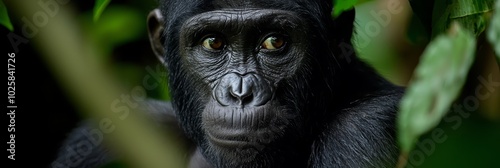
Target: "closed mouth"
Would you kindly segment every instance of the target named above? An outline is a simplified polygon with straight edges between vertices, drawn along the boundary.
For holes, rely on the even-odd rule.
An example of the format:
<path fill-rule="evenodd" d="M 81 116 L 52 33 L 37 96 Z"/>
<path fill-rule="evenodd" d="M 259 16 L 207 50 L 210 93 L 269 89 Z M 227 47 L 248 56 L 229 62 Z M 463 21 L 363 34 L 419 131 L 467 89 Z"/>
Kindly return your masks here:
<path fill-rule="evenodd" d="M 232 131 L 237 133 L 216 133 L 212 131 L 207 131 L 207 135 L 209 140 L 215 145 L 222 147 L 232 148 L 237 147 L 252 146 L 256 145 L 256 142 L 252 142 L 247 139 L 248 135 L 247 133 L 243 133 L 243 131 Z"/>

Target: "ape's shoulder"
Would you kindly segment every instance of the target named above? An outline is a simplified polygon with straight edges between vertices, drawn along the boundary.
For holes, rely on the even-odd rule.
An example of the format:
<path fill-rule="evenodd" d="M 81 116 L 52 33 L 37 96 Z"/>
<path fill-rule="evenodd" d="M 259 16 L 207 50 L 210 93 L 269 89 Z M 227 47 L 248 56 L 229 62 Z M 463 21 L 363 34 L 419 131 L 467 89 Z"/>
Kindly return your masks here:
<path fill-rule="evenodd" d="M 388 86 L 387 88 L 374 92 L 368 93 L 363 97 L 350 102 L 349 106 L 337 111 L 330 121 L 326 123 L 324 128 L 318 138 L 314 143 L 310 163 L 318 167 L 395 167 L 398 156 L 398 149 L 395 137 L 396 130 L 395 125 L 399 102 L 404 92 L 403 88 L 395 86 Z"/>

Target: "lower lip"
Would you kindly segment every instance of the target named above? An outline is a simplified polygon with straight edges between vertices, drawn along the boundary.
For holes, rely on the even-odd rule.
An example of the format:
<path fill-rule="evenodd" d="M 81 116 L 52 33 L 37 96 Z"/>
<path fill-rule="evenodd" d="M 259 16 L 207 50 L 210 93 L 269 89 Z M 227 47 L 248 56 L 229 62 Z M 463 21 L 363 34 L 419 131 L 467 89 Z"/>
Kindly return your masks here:
<path fill-rule="evenodd" d="M 207 132 L 207 135 L 210 141 L 216 145 L 218 146 L 225 147 L 235 147 L 242 146 L 251 145 L 251 143 L 247 141 L 236 140 L 224 139 L 218 138 L 218 137 L 213 135 L 209 132 Z M 235 135 L 231 137 L 237 137 L 241 135 L 239 135 Z"/>

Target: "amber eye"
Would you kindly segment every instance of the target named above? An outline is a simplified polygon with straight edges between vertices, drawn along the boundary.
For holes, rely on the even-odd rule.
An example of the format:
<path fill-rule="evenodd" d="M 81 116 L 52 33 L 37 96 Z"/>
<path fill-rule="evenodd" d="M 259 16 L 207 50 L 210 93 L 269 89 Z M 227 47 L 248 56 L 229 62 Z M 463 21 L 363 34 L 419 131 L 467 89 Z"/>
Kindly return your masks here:
<path fill-rule="evenodd" d="M 220 37 L 214 36 L 209 36 L 204 39 L 202 43 L 203 47 L 204 47 L 211 50 L 219 50 L 223 49 L 224 45 L 223 41 Z"/>
<path fill-rule="evenodd" d="M 268 36 L 262 44 L 261 43 L 262 48 L 270 50 L 274 50 L 279 49 L 284 46 L 285 42 L 286 41 L 282 38 L 284 37 L 274 36 Z"/>

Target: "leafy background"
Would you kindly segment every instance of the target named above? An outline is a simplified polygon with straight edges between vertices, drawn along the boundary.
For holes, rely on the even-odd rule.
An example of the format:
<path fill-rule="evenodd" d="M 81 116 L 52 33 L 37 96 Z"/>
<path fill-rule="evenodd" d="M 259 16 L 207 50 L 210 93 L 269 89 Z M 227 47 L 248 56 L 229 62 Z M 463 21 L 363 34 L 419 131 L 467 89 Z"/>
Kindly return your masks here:
<path fill-rule="evenodd" d="M 356 20 L 355 49 L 360 57 L 369 63 L 382 75 L 396 84 L 409 87 L 402 102 L 398 122 L 398 138 L 403 153 L 398 167 L 482 167 L 499 167 L 498 156 L 500 149 L 500 86 L 487 86 L 478 78 L 500 82 L 500 75 L 498 63 L 500 52 L 500 12 L 496 12 L 500 4 L 495 5 L 495 0 L 472 1 L 464 0 L 423 0 L 417 1 L 395 0 L 338 0 L 332 14 L 333 19 L 343 11 L 354 7 L 357 11 Z M 70 26 L 50 26 L 58 21 L 57 17 L 51 20 L 47 28 L 40 28 L 40 37 L 33 38 L 24 51 L 36 56 L 36 66 L 48 80 L 39 82 L 39 92 L 45 93 L 46 99 L 42 100 L 42 104 L 58 104 L 61 112 L 54 112 L 50 114 L 49 128 L 52 139 L 45 142 L 52 149 L 41 164 L 49 164 L 66 133 L 82 118 L 91 117 L 96 118 L 105 117 L 106 110 L 96 101 L 88 101 L 99 95 L 119 95 L 141 85 L 144 76 L 148 74 L 147 65 L 154 68 L 157 63 L 151 51 L 147 37 L 145 19 L 149 11 L 157 6 L 154 0 L 141 1 L 129 0 L 98 0 L 94 3 L 76 1 L 64 6 L 72 20 L 71 24 L 77 25 L 78 31 L 74 36 L 77 42 L 85 41 L 89 46 L 91 53 L 84 51 L 79 55 L 72 50 L 80 43 L 62 43 L 70 36 L 63 36 L 64 30 L 75 28 Z M 11 1 L 0 1 L 0 24 L 4 25 L 3 31 L 22 34 L 20 29 L 24 23 L 20 17 L 33 15 L 23 3 Z M 137 164 L 143 167 L 160 167 L 166 164 L 159 159 L 136 156 L 152 154 L 175 158 L 167 153 L 156 153 L 151 150 L 144 150 L 136 155 L 126 155 L 132 160 L 112 164 L 105 167 L 124 167 Z M 84 79 L 75 79 L 71 70 L 81 66 L 77 59 L 89 54 L 106 76 L 95 75 L 100 71 L 85 72 L 79 77 Z M 488 98 L 478 101 L 478 107 L 471 110 L 465 108 L 479 86 L 483 86 L 483 92 L 491 94 Z M 133 153 L 137 151 L 132 146 L 141 140 L 162 139 L 151 135 L 164 133 L 151 132 L 134 141 L 117 146 L 127 149 L 123 153 Z M 164 100 L 169 100 L 168 90 L 163 86 L 147 92 L 149 97 Z M 129 135 L 142 135 L 143 130 L 112 134 L 110 139 L 123 137 Z M 148 149 L 163 149 L 169 147 L 159 142 Z M 55 53 L 67 53 L 75 59 L 61 59 L 64 55 Z M 99 81 L 105 81 L 112 76 L 111 85 Z M 81 90 L 93 93 L 85 97 Z M 56 29 L 50 36 L 44 34 L 50 34 L 49 27 Z M 445 140 L 435 140 L 436 133 Z M 390 13 L 396 5 L 399 12 Z M 111 99 L 96 99 L 106 103 Z M 53 45 L 63 46 L 51 50 Z M 462 106 L 462 110 L 457 110 L 454 106 Z M 130 120 L 122 124 L 130 125 Z M 117 86 L 119 90 L 110 89 Z M 390 15 L 380 15 L 385 12 Z"/>

